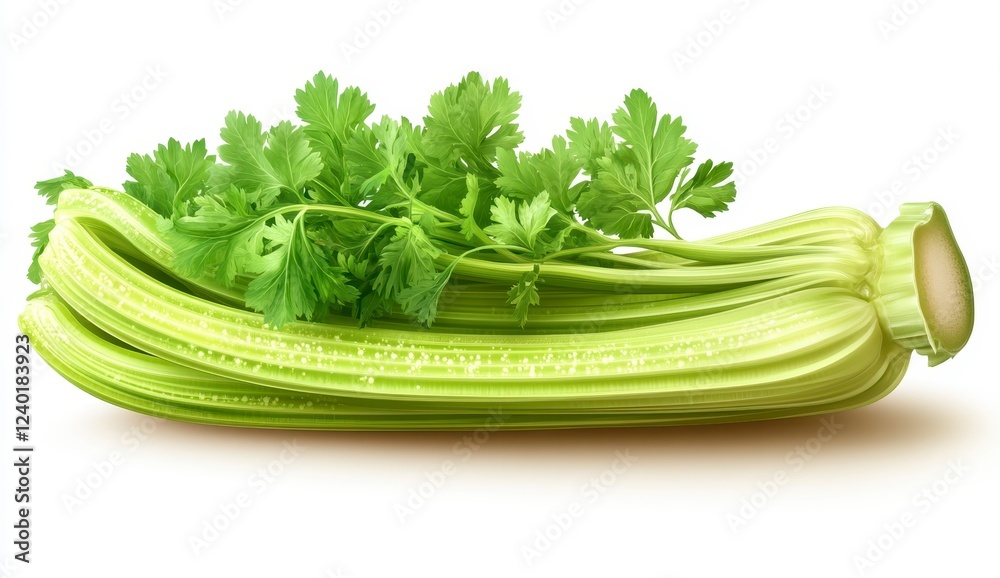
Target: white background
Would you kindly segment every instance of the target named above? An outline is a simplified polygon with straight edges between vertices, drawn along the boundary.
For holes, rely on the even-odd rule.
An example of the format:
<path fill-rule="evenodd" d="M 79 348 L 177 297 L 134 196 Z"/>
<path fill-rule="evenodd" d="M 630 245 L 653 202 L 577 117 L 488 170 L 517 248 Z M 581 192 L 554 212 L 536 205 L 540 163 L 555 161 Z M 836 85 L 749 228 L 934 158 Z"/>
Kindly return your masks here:
<path fill-rule="evenodd" d="M 880 557 L 864 575 L 996 575 L 1000 430 L 996 365 L 997 231 L 998 76 L 997 3 L 984 1 L 692 2 L 442 2 L 403 0 L 384 26 L 371 13 L 388 9 L 388 1 L 347 2 L 184 0 L 157 3 L 16 0 L 2 3 L 2 251 L 5 270 L 3 324 L 9 340 L 3 368 L 11 376 L 16 315 L 31 288 L 22 275 L 29 262 L 28 227 L 49 214 L 31 186 L 66 164 L 100 185 L 120 185 L 128 152 L 147 152 L 170 136 L 216 143 L 224 114 L 235 107 L 271 122 L 292 116 L 294 90 L 320 69 L 367 91 L 381 113 L 422 117 L 429 95 L 476 68 L 489 78 L 503 74 L 523 96 L 521 120 L 528 150 L 540 148 L 575 115 L 608 117 L 631 87 L 644 87 L 666 112 L 683 115 L 703 159 L 735 160 L 745 174 L 732 212 L 714 220 L 686 219 L 677 224 L 692 237 L 729 230 L 824 205 L 862 207 L 886 223 L 900 202 L 936 199 L 946 207 L 976 279 L 977 327 L 969 346 L 955 359 L 930 371 L 919 357 L 897 391 L 874 406 L 834 416 L 841 428 L 826 444 L 815 441 L 820 418 L 711 427 L 492 434 L 477 451 L 454 451 L 463 434 L 306 433 L 240 430 L 151 421 L 91 398 L 34 361 L 32 514 L 33 544 L 31 567 L 11 560 L 12 468 L 3 472 L 1 576 L 604 576 L 855 576 L 859 556 Z M 189 541 L 243 491 L 251 503 L 209 546 L 196 554 Z M 583 512 L 528 565 L 524 551 L 576 502 Z M 429 475 L 446 479 L 402 524 L 396 510 Z M 608 472 L 618 450 L 636 458 L 594 501 L 585 485 Z M 305 450 L 264 485 L 254 472 L 276 464 L 284 443 L 293 441 Z M 3 455 L 11 456 L 13 387 L 3 392 Z M 65 503 L 89 479 L 100 483 L 75 509 Z M 886 532 L 909 512 L 916 522 L 895 538 Z M 913 498 L 927 488 L 939 493 L 927 509 Z M 103 478 L 94 472 L 117 453 L 120 463 Z M 788 480 L 767 498 L 763 489 L 777 476 Z M 801 445 L 809 461 L 788 457 Z M 952 461 L 964 474 L 946 476 Z M 343 48 L 364 44 L 348 58 Z"/>

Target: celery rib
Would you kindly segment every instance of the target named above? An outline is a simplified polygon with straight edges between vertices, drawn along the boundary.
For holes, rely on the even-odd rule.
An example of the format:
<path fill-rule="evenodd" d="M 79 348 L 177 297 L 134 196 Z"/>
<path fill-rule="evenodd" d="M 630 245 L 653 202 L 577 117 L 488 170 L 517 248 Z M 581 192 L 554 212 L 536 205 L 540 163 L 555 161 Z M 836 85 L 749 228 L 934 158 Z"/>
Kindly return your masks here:
<path fill-rule="evenodd" d="M 333 397 L 282 392 L 204 373 L 116 346 L 87 330 L 55 294 L 33 298 L 21 317 L 22 327 L 33 335 L 36 347 L 58 372 L 92 395 L 119 406 L 151 415 L 197 423 L 272 428 L 316 429 L 402 429 L 419 430 L 470 429 L 481 426 L 498 413 L 471 409 L 446 410 L 412 406 L 356 406 Z M 879 356 L 877 376 L 858 392 L 822 404 L 788 406 L 776 409 L 693 410 L 672 411 L 660 409 L 574 408 L 565 405 L 558 411 L 528 408 L 496 408 L 503 419 L 490 421 L 505 429 L 522 429 L 715 423 L 808 415 L 863 405 L 889 392 L 898 382 L 908 357 L 900 356 L 898 346 L 892 354 Z"/>
<path fill-rule="evenodd" d="M 68 221 L 52 237 L 42 263 L 53 287 L 76 309 L 111 334 L 167 359 L 267 385 L 319 393 L 406 399 L 438 398 L 481 403 L 567 397 L 641 396 L 670 390 L 672 377 L 678 390 L 690 387 L 701 370 L 693 354 L 706 356 L 706 342 L 685 342 L 684 335 L 712 335 L 704 327 L 717 327 L 720 339 L 741 337 L 751 328 L 747 313 L 738 310 L 619 333 L 603 333 L 588 339 L 598 342 L 589 347 L 587 335 L 525 336 L 458 336 L 432 332 L 399 331 L 294 323 L 279 331 L 263 329 L 260 316 L 212 304 L 168 290 L 121 260 L 81 226 Z M 801 316 L 804 330 L 815 333 L 818 323 L 829 324 L 831 334 L 842 334 L 847 328 L 874 324 L 875 315 L 869 303 L 841 289 L 796 292 L 760 317 L 760 323 Z M 728 385 L 727 376 L 750 391 L 756 386 L 782 380 L 771 370 L 762 374 L 752 366 L 771 367 L 779 357 L 789 368 L 789 381 L 822 367 L 796 366 L 797 358 L 763 336 L 723 348 L 747 363 L 758 380 L 748 379 L 735 370 L 717 373 L 713 387 Z M 843 350 L 823 334 L 808 342 L 790 330 L 782 339 L 802 348 L 814 343 Z M 664 348 L 668 353 L 653 353 L 654 346 Z"/>

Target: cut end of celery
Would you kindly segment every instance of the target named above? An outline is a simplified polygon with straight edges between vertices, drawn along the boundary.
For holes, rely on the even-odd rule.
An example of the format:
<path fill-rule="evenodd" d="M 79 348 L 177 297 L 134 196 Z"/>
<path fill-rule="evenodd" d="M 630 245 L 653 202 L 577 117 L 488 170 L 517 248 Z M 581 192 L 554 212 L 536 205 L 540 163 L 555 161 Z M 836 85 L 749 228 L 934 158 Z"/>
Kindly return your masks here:
<path fill-rule="evenodd" d="M 878 298 L 876 304 L 889 331 L 897 342 L 928 357 L 929 366 L 936 365 L 953 357 L 964 347 L 970 337 L 974 322 L 974 304 L 971 278 L 964 258 L 959 248 L 943 208 L 935 203 L 908 203 L 900 207 L 900 215 L 883 232 L 879 240 L 883 253 L 883 267 L 877 283 Z"/>
<path fill-rule="evenodd" d="M 929 333 L 937 343 L 939 354 L 943 355 L 939 362 L 951 357 L 965 346 L 971 334 L 974 317 L 973 291 L 969 271 L 944 213 L 938 205 L 927 224 L 915 228 L 914 237 L 915 274 L 920 306 Z"/>

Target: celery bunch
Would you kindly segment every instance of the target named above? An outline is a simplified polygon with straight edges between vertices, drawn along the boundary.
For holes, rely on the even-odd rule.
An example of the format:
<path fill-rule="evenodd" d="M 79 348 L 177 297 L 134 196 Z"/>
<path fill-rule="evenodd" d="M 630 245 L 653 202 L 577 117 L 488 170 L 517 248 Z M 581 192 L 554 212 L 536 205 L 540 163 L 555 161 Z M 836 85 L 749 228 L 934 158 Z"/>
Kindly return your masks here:
<path fill-rule="evenodd" d="M 933 203 L 908 204 L 885 230 L 861 212 L 842 208 L 821 209 L 704 241 L 680 241 L 671 215 L 684 208 L 712 217 L 735 198 L 730 164 L 706 161 L 692 171 L 694 148 L 680 120 L 661 115 L 644 91 L 632 91 L 609 123 L 572 119 L 570 132 L 539 153 L 517 152 L 522 136 L 514 122 L 519 98 L 502 79 L 489 84 L 474 73 L 433 97 L 423 127 L 386 117 L 367 124 L 373 108 L 365 95 L 320 73 L 296 95 L 302 127 L 284 122 L 265 131 L 252 116 L 234 112 L 227 117 L 217 160 L 200 141 L 184 146 L 172 139 L 152 155 L 131 155 L 123 192 L 98 187 L 70 173 L 38 184 L 39 191 L 56 205 L 54 219 L 34 227 L 36 256 L 28 275 L 43 287 L 30 297 L 20 323 L 44 358 L 71 382 L 102 399 L 140 412 L 196 422 L 263 427 L 351 429 L 438 429 L 478 427 L 493 412 L 504 412 L 503 427 L 530 428 L 699 423 L 765 419 L 837 411 L 873 402 L 899 384 L 913 349 L 937 364 L 957 354 L 972 333 L 973 306 L 969 273 L 941 208 Z M 653 239 L 656 226 L 676 239 Z"/>

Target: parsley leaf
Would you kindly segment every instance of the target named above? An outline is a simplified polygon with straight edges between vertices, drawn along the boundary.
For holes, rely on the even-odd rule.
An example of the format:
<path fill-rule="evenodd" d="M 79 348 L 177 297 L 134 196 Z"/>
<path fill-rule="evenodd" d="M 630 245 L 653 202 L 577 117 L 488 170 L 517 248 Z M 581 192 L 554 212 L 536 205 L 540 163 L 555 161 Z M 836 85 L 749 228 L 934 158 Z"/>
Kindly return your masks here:
<path fill-rule="evenodd" d="M 39 196 L 44 196 L 47 204 L 56 204 L 61 191 L 74 188 L 88 188 L 94 185 L 88 180 L 79 176 L 66 169 L 63 175 L 50 179 L 37 182 L 34 188 L 38 191 Z M 33 225 L 29 236 L 32 240 L 31 245 L 35 248 L 28 271 L 27 277 L 32 283 L 37 284 L 41 283 L 42 273 L 38 260 L 48 243 L 48 237 L 55 224 L 54 218 Z"/>
<path fill-rule="evenodd" d="M 160 145 L 152 155 L 141 155 L 134 153 L 127 158 L 126 171 L 134 180 L 125 182 L 123 186 L 126 193 L 142 202 L 163 217 L 186 214 L 186 204 L 203 190 L 210 169 L 215 163 L 215 155 L 208 155 L 204 138 L 182 147 L 180 142 L 171 138 L 166 145 Z"/>
<path fill-rule="evenodd" d="M 524 152 L 515 153 L 515 151 L 506 149 L 498 149 L 496 152 L 498 169 L 501 173 L 495 182 L 502 192 L 511 197 L 523 199 L 528 199 L 532 198 L 545 189 L 539 175 L 532 162 L 532 157 L 530 153 Z"/>
<path fill-rule="evenodd" d="M 512 149 L 522 142 L 523 136 L 514 122 L 520 105 L 520 93 L 511 92 L 507 80 L 498 77 L 491 85 L 475 72 L 470 72 L 459 83 L 433 95 L 425 118 L 426 134 L 423 139 L 427 152 L 434 157 L 450 161 L 459 160 L 481 172 L 492 173 L 497 148 Z"/>
<path fill-rule="evenodd" d="M 435 246 L 419 224 L 413 224 L 408 226 L 399 226 L 387 245 L 382 248 L 378 261 L 380 269 L 374 283 L 374 289 L 388 300 L 397 300 L 397 296 L 406 288 L 414 286 L 433 278 L 435 271 L 434 261 L 442 252 Z"/>
<path fill-rule="evenodd" d="M 579 214 L 606 234 L 615 235 L 621 238 L 649 238 L 653 236 L 653 216 L 647 211 L 651 208 L 634 193 L 637 189 L 637 173 L 634 165 L 617 162 L 611 157 L 604 157 L 598 160 L 599 179 L 591 182 L 590 187 L 581 194 L 578 204 Z"/>
<path fill-rule="evenodd" d="M 302 200 L 304 184 L 318 176 L 323 168 L 320 154 L 311 149 L 307 137 L 301 128 L 294 128 L 290 122 L 284 120 L 267 132 L 262 132 L 262 125 L 253 116 L 234 111 L 227 116 L 221 136 L 225 144 L 219 146 L 219 157 L 229 165 L 215 165 L 209 175 L 208 184 L 213 192 L 224 191 L 234 186 L 250 191 L 260 190 L 262 201 L 266 204 L 278 199 L 283 192 L 291 193 L 295 199 Z"/>
<path fill-rule="evenodd" d="M 616 145 L 612 131 L 607 122 L 600 123 L 596 118 L 585 121 L 577 116 L 570 119 L 571 129 L 566 132 L 569 139 L 569 149 L 574 158 L 580 163 L 586 175 L 595 175 L 599 169 L 597 161 L 602 158 L 612 155 L 616 149 Z"/>
<path fill-rule="evenodd" d="M 41 284 L 42 272 L 38 260 L 48 243 L 48 238 L 50 233 L 55 226 L 55 219 L 50 219 L 45 221 L 38 223 L 31 228 L 30 238 L 32 239 L 31 246 L 35 248 L 27 274 L 27 278 L 34 284 Z"/>
<path fill-rule="evenodd" d="M 479 227 L 475 219 L 475 210 L 477 205 L 479 193 L 479 181 L 477 176 L 472 173 L 467 173 L 466 180 L 467 194 L 463 199 L 460 206 L 459 211 L 464 218 L 461 223 L 461 231 L 467 240 L 471 240 Z"/>
<path fill-rule="evenodd" d="M 613 132 L 622 138 L 634 158 L 637 172 L 637 189 L 636 194 L 640 194 L 654 205 L 665 199 L 681 169 L 693 162 L 693 155 L 697 147 L 694 142 L 682 136 L 686 130 L 680 117 L 672 119 L 670 115 L 661 116 L 657 124 L 657 109 L 648 94 L 641 90 L 635 89 L 626 98 L 624 108 L 619 108 L 612 116 L 614 121 Z"/>
<path fill-rule="evenodd" d="M 413 170 L 422 185 L 418 196 L 421 201 L 445 211 L 454 214 L 467 193 L 466 178 L 470 171 L 458 160 L 444 160 L 433 157 L 427 152 L 424 142 L 427 129 L 412 124 L 404 117 L 401 127 L 406 135 L 408 150 L 413 159 Z M 492 176 L 484 175 L 483 184 L 492 183 Z M 481 212 L 476 212 L 478 218 Z"/>
<path fill-rule="evenodd" d="M 164 232 L 175 253 L 175 266 L 182 274 L 193 277 L 214 273 L 215 278 L 225 286 L 231 286 L 237 275 L 247 272 L 252 258 L 261 254 L 263 250 L 263 236 L 267 218 L 258 214 L 260 208 L 254 203 L 260 201 L 257 194 L 249 194 L 234 185 L 222 194 L 197 196 L 193 204 L 197 208 L 194 214 L 168 222 Z"/>
<path fill-rule="evenodd" d="M 566 140 L 558 135 L 552 138 L 552 149 L 543 149 L 537 154 L 519 153 L 516 157 L 513 151 L 497 149 L 497 158 L 498 168 L 501 174 L 496 180 L 496 185 L 508 196 L 526 199 L 531 198 L 543 191 L 548 193 L 552 205 L 559 211 L 568 215 L 572 213 L 583 184 L 574 185 L 573 182 L 579 174 L 582 166 L 567 146 Z"/>
<path fill-rule="evenodd" d="M 358 296 L 358 290 L 348 284 L 342 268 L 331 263 L 306 232 L 304 212 L 300 212 L 291 222 L 280 215 L 275 217 L 273 225 L 268 226 L 262 231 L 268 253 L 262 256 L 254 255 L 250 260 L 248 270 L 260 274 L 249 283 L 246 292 L 246 305 L 263 313 L 265 322 L 278 327 L 299 317 L 314 318 L 327 305 L 353 303 Z"/>
<path fill-rule="evenodd" d="M 379 123 L 372 124 L 370 128 L 362 126 L 353 135 L 345 150 L 345 154 L 350 168 L 359 174 L 367 176 L 361 185 L 361 191 L 364 197 L 373 199 L 377 208 L 409 199 L 410 189 L 402 182 L 407 159 L 406 136 L 398 122 L 384 115 Z"/>
<path fill-rule="evenodd" d="M 88 188 L 93 186 L 90 181 L 82 177 L 77 176 L 71 171 L 65 170 L 63 175 L 46 180 L 38 181 L 34 187 L 37 190 L 39 195 L 45 197 L 47 204 L 56 204 L 59 195 L 63 190 L 75 188 Z"/>
<path fill-rule="evenodd" d="M 581 171 L 582 165 L 572 154 L 568 147 L 565 139 L 556 135 L 552 140 L 552 148 L 542 150 L 539 154 L 534 156 L 536 168 L 544 186 L 544 190 L 548 192 L 553 206 L 561 212 L 571 215 L 583 187 L 583 183 L 572 184 Z"/>
<path fill-rule="evenodd" d="M 514 312 L 514 316 L 518 323 L 523 329 L 527 322 L 529 306 L 540 304 L 540 299 L 537 287 L 539 280 L 539 267 L 536 263 L 532 271 L 524 273 L 521 279 L 507 292 L 508 298 L 507 303 L 515 306 Z"/>
<path fill-rule="evenodd" d="M 625 107 L 620 107 L 612 116 L 614 123 L 611 131 L 624 141 L 614 153 L 596 160 L 597 172 L 590 188 L 582 193 L 579 203 L 580 214 L 592 224 L 606 233 L 627 236 L 652 237 L 652 223 L 656 224 L 677 236 L 672 227 L 659 213 L 656 205 L 664 200 L 673 188 L 680 171 L 692 162 L 696 146 L 691 140 L 682 137 L 686 129 L 680 118 L 673 119 L 668 115 L 657 118 L 657 108 L 646 92 L 636 89 L 625 98 Z"/>
<path fill-rule="evenodd" d="M 692 178 L 680 186 L 671 199 L 671 212 L 678 209 L 689 208 L 708 218 L 714 217 L 716 212 L 722 212 L 728 210 L 728 203 L 734 201 L 736 193 L 735 183 L 731 182 L 720 184 L 731 176 L 733 172 L 733 166 L 731 162 L 725 162 L 713 166 L 713 161 L 707 160 L 699 166 Z"/>
<path fill-rule="evenodd" d="M 402 305 L 404 313 L 413 316 L 417 322 L 427 327 L 431 327 L 437 315 L 437 306 L 455 268 L 461 257 L 457 257 L 439 273 L 420 282 L 405 288 L 398 294 L 398 300 Z"/>
<path fill-rule="evenodd" d="M 398 300 L 403 307 L 404 313 L 413 316 L 417 322 L 430 328 L 437 314 L 437 306 L 444 291 L 448 287 L 448 283 L 459 262 L 473 253 L 484 250 L 496 250 L 496 246 L 484 245 L 472 248 L 457 256 L 439 273 L 403 289 L 398 296 Z M 535 270 L 536 274 L 538 267 L 536 264 Z"/>
<path fill-rule="evenodd" d="M 298 105 L 296 114 L 306 124 L 302 129 L 312 149 L 320 153 L 323 163 L 323 169 L 318 179 L 324 189 L 332 190 L 339 196 L 347 179 L 347 167 L 344 157 L 344 148 L 354 133 L 376 108 L 357 87 L 347 87 L 340 93 L 337 80 L 319 71 L 303 88 L 296 91 L 295 100 Z"/>
<path fill-rule="evenodd" d="M 523 201 L 518 204 L 504 196 L 497 197 L 491 210 L 493 224 L 485 228 L 485 232 L 493 237 L 501 244 L 519 246 L 531 251 L 537 256 L 557 249 L 561 242 L 561 234 L 555 237 L 543 235 L 551 218 L 557 214 L 556 210 L 551 208 L 548 193 L 543 191 L 530 201 Z"/>

